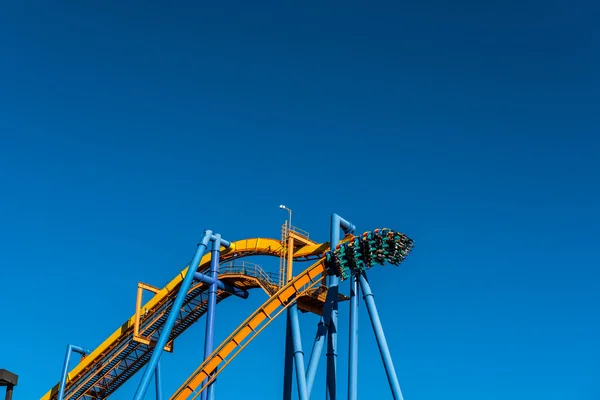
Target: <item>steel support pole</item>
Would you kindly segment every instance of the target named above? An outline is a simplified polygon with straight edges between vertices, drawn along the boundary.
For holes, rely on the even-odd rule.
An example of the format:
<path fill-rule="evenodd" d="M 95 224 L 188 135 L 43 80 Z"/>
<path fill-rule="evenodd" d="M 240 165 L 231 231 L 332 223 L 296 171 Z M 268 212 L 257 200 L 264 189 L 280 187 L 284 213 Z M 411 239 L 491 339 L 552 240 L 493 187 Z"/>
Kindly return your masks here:
<path fill-rule="evenodd" d="M 285 348 L 284 371 L 284 381 L 283 396 L 283 400 L 292 400 L 293 372 L 293 365 L 294 361 L 293 352 L 293 341 L 292 337 L 291 326 L 290 314 L 288 311 L 286 322 L 286 341 Z"/>
<path fill-rule="evenodd" d="M 216 396 L 216 385 L 213 384 L 216 382 L 216 378 L 212 383 L 210 387 L 210 389 L 211 389 L 209 393 L 208 400 L 214 400 Z M 216 369 L 215 372 L 217 371 Z"/>
<path fill-rule="evenodd" d="M 314 382 L 315 377 L 319 362 L 319 359 L 321 354 L 327 331 L 327 326 L 329 322 L 329 318 L 325 319 L 324 317 L 321 317 L 317 327 L 317 331 L 310 358 L 306 373 L 307 391 L 308 395 L 310 396 Z M 323 315 L 331 315 L 328 313 L 326 314 L 325 307 L 327 304 L 327 298 L 324 308 Z"/>
<path fill-rule="evenodd" d="M 358 359 L 358 301 L 359 297 L 358 288 L 358 278 L 356 275 L 352 275 L 350 283 L 350 316 L 349 329 L 350 333 L 349 344 L 349 357 L 348 380 L 348 400 L 357 400 Z"/>
<path fill-rule="evenodd" d="M 160 360 L 157 364 L 154 375 L 155 377 L 155 382 L 156 400 L 162 400 L 161 376 L 160 371 Z"/>
<path fill-rule="evenodd" d="M 249 292 L 245 290 L 236 287 L 225 283 L 217 279 L 216 281 L 209 276 L 198 272 L 194 273 L 194 279 L 203 283 L 210 285 L 216 283 L 219 290 L 223 290 L 231 294 L 241 298 L 247 299 L 249 296 Z"/>
<path fill-rule="evenodd" d="M 337 396 L 337 349 L 337 333 L 338 309 L 337 298 L 333 305 L 331 319 L 328 326 L 327 345 L 327 354 L 326 352 L 327 360 L 327 390 L 328 398 L 332 400 L 336 400 Z M 331 289 L 338 286 L 340 280 L 335 277 L 337 279 L 330 279 L 329 284 L 329 289 Z"/>
<path fill-rule="evenodd" d="M 328 331 L 331 332 L 330 328 L 330 323 L 333 317 L 333 311 L 335 306 L 336 325 L 337 323 L 337 309 L 338 285 L 339 279 L 335 276 L 328 276 L 328 290 L 321 318 L 317 326 L 317 330 L 307 370 L 307 391 L 310 396 L 318 367 L 319 361 Z M 330 237 L 330 251 L 333 251 L 339 242 L 339 228 L 343 229 L 345 233 L 352 233 L 355 229 L 354 225 L 340 217 L 336 214 L 332 214 L 331 218 Z M 336 283 L 334 286 L 332 283 Z"/>
<path fill-rule="evenodd" d="M 72 345 L 68 345 L 63 367 L 61 378 L 59 386 L 58 400 L 64 400 L 64 393 L 67 381 L 68 372 L 71 354 L 73 352 L 78 353 L 82 355 L 86 355 L 91 353 L 91 351 L 87 349 L 77 346 Z"/>
<path fill-rule="evenodd" d="M 331 400 L 335 400 L 337 397 L 336 389 L 337 369 L 337 347 L 338 315 L 338 300 L 336 296 L 333 300 L 331 315 L 331 319 L 328 326 L 327 371 L 327 392 Z M 335 213 L 331 215 L 330 234 L 330 251 L 334 251 L 340 240 L 340 228 L 342 228 L 346 234 L 354 232 L 355 226 Z M 339 282 L 339 278 L 335 275 L 328 276 L 329 291 L 335 288 L 337 294 Z"/>
<path fill-rule="evenodd" d="M 60 383 L 59 387 L 58 400 L 64 400 L 64 392 L 66 384 L 69 365 L 70 361 L 72 345 L 68 345 L 66 354 L 63 366 Z"/>
<path fill-rule="evenodd" d="M 403 400 L 403 398 L 400 387 L 389 349 L 385 337 L 384 332 L 378 313 L 375 303 L 374 297 L 369 284 L 366 278 L 366 274 L 364 272 L 359 279 L 361 288 L 371 322 L 376 338 L 379 349 L 383 362 L 390 387 L 394 400 Z"/>
<path fill-rule="evenodd" d="M 214 348 L 214 333 L 217 295 L 217 287 L 219 264 L 221 241 L 221 236 L 216 234 L 212 243 L 211 259 L 210 266 L 210 278 L 214 280 L 213 284 L 209 286 L 207 315 L 204 354 L 204 360 L 208 359 Z M 207 389 L 202 392 L 201 397 L 202 400 L 208 400 L 208 398 L 212 393 L 213 385 L 212 383 Z M 203 386 L 207 383 L 208 379 L 203 382 Z"/>
<path fill-rule="evenodd" d="M 317 331 L 311 354 L 307 371 L 307 391 L 309 396 L 310 396 L 316 375 L 316 372 L 318 368 L 319 361 L 327 335 L 327 329 L 331 316 L 331 312 L 334 301 L 338 295 L 338 287 L 336 286 L 328 290 L 323 308 L 323 312 L 317 327 Z"/>
<path fill-rule="evenodd" d="M 134 396 L 134 400 L 142 400 L 148 388 L 152 376 L 168 340 L 184 300 L 192 283 L 196 271 L 212 236 L 212 231 L 206 230 L 201 241 L 198 245 L 192 261 L 181 284 L 174 302 L 170 310 L 161 334 L 158 339 L 147 367 L 138 386 L 137 390 Z"/>
<path fill-rule="evenodd" d="M 298 315 L 298 311 L 296 301 L 289 307 L 288 312 L 290 316 L 291 327 L 293 343 L 293 349 L 296 373 L 298 393 L 299 400 L 308 400 L 308 396 L 306 382 L 304 358 L 304 354 L 302 349 L 301 336 Z"/>

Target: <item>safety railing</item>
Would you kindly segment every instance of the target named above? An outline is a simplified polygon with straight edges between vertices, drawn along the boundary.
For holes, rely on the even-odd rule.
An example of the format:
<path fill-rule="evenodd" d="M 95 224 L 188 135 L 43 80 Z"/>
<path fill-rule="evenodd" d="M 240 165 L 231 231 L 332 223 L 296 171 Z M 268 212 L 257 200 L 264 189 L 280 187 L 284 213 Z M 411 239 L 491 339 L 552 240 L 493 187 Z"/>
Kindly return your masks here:
<path fill-rule="evenodd" d="M 250 276 L 258 279 L 262 281 L 271 285 L 277 285 L 278 278 L 277 274 L 265 271 L 257 264 L 245 261 L 236 261 L 227 263 L 221 265 L 219 269 L 220 274 L 240 274 Z"/>
<path fill-rule="evenodd" d="M 295 226 L 290 227 L 287 221 L 282 226 L 282 234 L 283 238 L 287 239 L 289 232 L 292 232 L 307 239 L 309 239 L 309 232 L 299 228 Z"/>
<path fill-rule="evenodd" d="M 309 233 L 306 231 L 294 226 L 291 226 L 290 231 L 294 233 L 307 239 L 309 239 Z"/>

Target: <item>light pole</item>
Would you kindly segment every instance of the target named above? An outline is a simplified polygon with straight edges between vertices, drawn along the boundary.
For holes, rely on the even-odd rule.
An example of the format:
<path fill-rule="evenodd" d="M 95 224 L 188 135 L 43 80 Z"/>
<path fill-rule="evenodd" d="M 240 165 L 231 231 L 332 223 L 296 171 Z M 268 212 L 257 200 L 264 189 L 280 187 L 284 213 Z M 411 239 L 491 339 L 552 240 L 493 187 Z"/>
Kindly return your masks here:
<path fill-rule="evenodd" d="M 14 386 L 16 386 L 18 381 L 18 375 L 4 369 L 0 369 L 0 386 L 6 386 L 6 395 L 5 400 L 11 400 L 13 392 Z"/>
<path fill-rule="evenodd" d="M 299 400 L 308 400 L 308 395 L 306 383 L 306 376 L 304 358 L 304 354 L 301 343 L 301 336 L 298 318 L 298 311 L 297 304 L 294 300 L 292 304 L 287 310 L 286 341 L 284 371 L 284 383 L 283 400 L 292 400 L 292 377 L 295 364 Z M 294 240 L 291 234 L 292 224 L 292 210 L 283 204 L 278 207 L 288 211 L 289 215 L 289 219 L 286 233 L 287 239 L 287 247 L 282 236 L 282 244 L 284 248 L 285 259 L 287 260 L 287 267 L 284 271 L 283 257 L 280 267 L 282 286 L 293 280 L 293 262 Z"/>
<path fill-rule="evenodd" d="M 279 207 L 280 209 L 284 209 L 288 211 L 289 215 L 288 229 L 291 230 L 292 224 L 292 210 L 288 208 L 284 205 L 280 205 Z"/>

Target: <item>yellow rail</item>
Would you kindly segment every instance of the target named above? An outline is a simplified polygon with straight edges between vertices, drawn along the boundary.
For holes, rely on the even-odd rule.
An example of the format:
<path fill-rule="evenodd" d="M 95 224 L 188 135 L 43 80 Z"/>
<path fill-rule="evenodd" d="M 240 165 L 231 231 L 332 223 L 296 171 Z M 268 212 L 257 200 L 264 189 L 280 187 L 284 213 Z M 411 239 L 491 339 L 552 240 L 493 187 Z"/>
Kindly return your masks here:
<path fill-rule="evenodd" d="M 67 376 L 67 389 L 70 383 L 79 378 L 84 374 L 94 368 L 97 363 L 101 362 L 107 353 L 116 345 L 126 339 L 127 335 L 132 335 L 135 319 L 135 314 L 115 331 L 89 355 L 82 360 Z M 233 242 L 230 249 L 222 249 L 220 262 L 232 260 L 247 256 L 258 255 L 280 256 L 283 249 L 280 240 L 265 238 L 255 238 Z M 170 282 L 142 307 L 152 315 L 166 299 L 175 296 L 188 268 L 185 268 Z M 319 256 L 323 253 L 323 248 L 329 245 L 310 245 L 300 253 L 297 258 L 303 258 Z M 58 382 L 54 387 L 41 397 L 41 400 L 50 400 L 56 397 L 59 386 Z M 210 260 L 210 254 L 206 254 L 199 263 L 198 271 L 202 271 L 208 268 Z"/>
<path fill-rule="evenodd" d="M 181 400 L 190 398 L 195 399 L 238 354 L 267 326 L 288 307 L 292 304 L 296 296 L 308 290 L 321 281 L 320 276 L 324 276 L 326 272 L 324 259 L 320 259 L 297 276 L 272 296 L 237 328 L 191 375 L 169 400 Z M 199 387 L 205 379 L 209 379 L 205 386 Z"/>

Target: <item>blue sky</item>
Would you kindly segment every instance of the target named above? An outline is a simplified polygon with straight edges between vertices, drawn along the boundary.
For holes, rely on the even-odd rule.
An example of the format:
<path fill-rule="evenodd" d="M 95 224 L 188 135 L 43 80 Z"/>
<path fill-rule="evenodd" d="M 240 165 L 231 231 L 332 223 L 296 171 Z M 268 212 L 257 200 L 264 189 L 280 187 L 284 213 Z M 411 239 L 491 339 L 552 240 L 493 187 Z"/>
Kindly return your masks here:
<path fill-rule="evenodd" d="M 600 33 L 597 22 L 598 5 L 591 2 L 446 2 L 430 0 L 413 4 L 369 2 L 283 4 L 279 2 L 223 2 L 213 5 L 107 1 L 101 3 L 11 2 L 0 12 L 0 253 L 2 322 L 0 365 L 21 375 L 15 399 L 37 399 L 58 381 L 67 343 L 93 348 L 133 313 L 137 281 L 162 286 L 186 265 L 204 229 L 214 229 L 230 240 L 259 236 L 276 237 L 287 214 L 276 207 L 282 202 L 294 210 L 294 223 L 320 241 L 327 241 L 329 214 L 336 212 L 353 222 L 361 232 L 383 226 L 402 231 L 415 240 L 415 249 L 401 268 L 376 268 L 369 275 L 406 399 L 592 399 L 598 397 L 600 276 L 598 271 L 600 139 Z M 284 319 L 275 321 L 219 378 L 218 397 L 277 398 L 281 393 Z M 362 398 L 391 399 L 365 308 L 361 304 L 359 390 Z M 170 394 L 202 360 L 203 319 L 178 340 L 175 353 L 163 358 L 164 393 Z M 218 306 L 218 342 L 266 298 L 257 291 L 244 303 L 234 298 Z M 340 393 L 344 396 L 348 305 L 341 306 Z M 304 345 L 308 353 L 317 323 L 315 315 L 301 315 Z M 139 374 L 111 398 L 130 400 L 140 379 Z M 320 373 L 314 393 L 324 393 L 324 376 Z M 260 260 L 265 269 L 276 270 L 277 260 Z"/>

